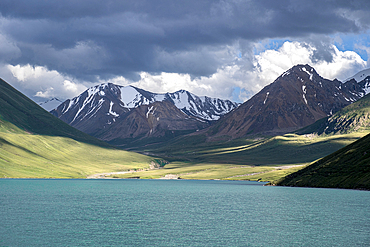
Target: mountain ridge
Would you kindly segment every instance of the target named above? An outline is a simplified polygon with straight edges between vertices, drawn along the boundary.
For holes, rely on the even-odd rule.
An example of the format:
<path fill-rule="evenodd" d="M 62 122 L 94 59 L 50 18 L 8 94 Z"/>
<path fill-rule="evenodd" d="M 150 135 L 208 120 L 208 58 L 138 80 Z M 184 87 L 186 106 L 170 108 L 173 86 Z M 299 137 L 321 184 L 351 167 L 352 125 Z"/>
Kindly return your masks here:
<path fill-rule="evenodd" d="M 343 83 L 337 80 L 329 80 L 322 77 L 309 65 L 296 65 L 282 74 L 272 83 L 268 85 L 250 99 L 231 112 L 225 115 L 222 119 L 212 126 L 205 130 L 210 140 L 217 138 L 235 139 L 251 135 L 260 134 L 272 135 L 288 133 L 313 123 L 318 120 L 334 113 L 340 109 L 359 99 L 366 94 L 362 86 L 354 80 Z"/>
<path fill-rule="evenodd" d="M 219 118 L 226 113 L 236 108 L 239 104 L 226 100 L 222 100 L 215 98 L 210 98 L 205 96 L 199 97 L 185 90 L 180 90 L 173 93 L 157 94 L 131 86 L 121 86 L 110 83 L 105 83 L 90 88 L 78 96 L 72 99 L 68 99 L 51 112 L 55 116 L 74 127 L 86 133 L 106 141 L 121 140 L 122 144 L 139 138 L 172 136 L 171 132 L 176 132 L 175 136 L 184 131 L 193 132 L 209 126 L 212 121 Z M 149 112 L 150 107 L 154 107 L 158 110 L 155 112 Z M 158 115 L 149 121 L 148 114 L 151 116 Z M 147 113 L 141 113 L 144 108 Z M 115 132 L 115 138 L 111 135 Z"/>

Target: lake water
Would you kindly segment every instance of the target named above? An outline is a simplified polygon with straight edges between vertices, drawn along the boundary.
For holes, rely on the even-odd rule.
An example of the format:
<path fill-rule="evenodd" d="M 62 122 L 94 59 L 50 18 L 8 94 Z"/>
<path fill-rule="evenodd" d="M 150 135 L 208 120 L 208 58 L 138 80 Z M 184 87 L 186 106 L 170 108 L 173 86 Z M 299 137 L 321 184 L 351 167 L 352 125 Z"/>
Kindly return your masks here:
<path fill-rule="evenodd" d="M 0 179 L 0 246 L 370 246 L 370 192 L 349 190 L 275 187 L 265 186 L 256 182 L 226 181 L 158 180 L 74 180 Z"/>

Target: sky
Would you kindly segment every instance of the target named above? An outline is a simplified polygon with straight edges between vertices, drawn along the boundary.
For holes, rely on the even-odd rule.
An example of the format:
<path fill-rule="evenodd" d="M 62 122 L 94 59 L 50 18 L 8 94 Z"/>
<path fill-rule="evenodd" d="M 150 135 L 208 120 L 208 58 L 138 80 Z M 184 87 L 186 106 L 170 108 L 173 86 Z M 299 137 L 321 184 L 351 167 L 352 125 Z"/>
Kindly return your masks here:
<path fill-rule="evenodd" d="M 59 1 L 37 0 L 1 0 L 0 5 L 0 77 L 36 102 L 41 102 L 54 97 L 64 100 L 78 95 L 91 86 L 109 82 L 125 86 L 132 85 L 156 93 L 174 92 L 183 88 L 199 96 L 215 97 L 243 102 L 271 83 L 282 73 L 297 64 L 310 64 L 323 78 L 343 80 L 370 66 L 370 1 L 366 0 L 199 0 L 170 0 L 67 0 Z"/>

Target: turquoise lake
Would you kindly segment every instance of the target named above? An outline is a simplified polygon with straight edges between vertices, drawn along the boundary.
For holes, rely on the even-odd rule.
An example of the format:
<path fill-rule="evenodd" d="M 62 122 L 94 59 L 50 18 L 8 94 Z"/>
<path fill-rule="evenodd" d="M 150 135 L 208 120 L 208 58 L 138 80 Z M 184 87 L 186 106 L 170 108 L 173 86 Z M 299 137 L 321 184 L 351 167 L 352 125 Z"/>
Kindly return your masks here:
<path fill-rule="evenodd" d="M 262 186 L 263 183 L 239 181 L 154 180 L 71 180 L 27 179 L 0 179 L 0 246 L 370 246 L 370 191 L 279 187 Z"/>

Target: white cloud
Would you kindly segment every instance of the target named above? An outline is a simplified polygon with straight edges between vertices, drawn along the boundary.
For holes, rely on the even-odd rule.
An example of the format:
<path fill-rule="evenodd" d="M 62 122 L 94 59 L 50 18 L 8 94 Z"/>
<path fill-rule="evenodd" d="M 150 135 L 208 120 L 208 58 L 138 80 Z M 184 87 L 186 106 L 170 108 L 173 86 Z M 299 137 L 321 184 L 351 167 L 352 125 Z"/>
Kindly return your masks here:
<path fill-rule="evenodd" d="M 326 78 L 332 79 L 336 78 L 342 81 L 351 76 L 362 70 L 367 68 L 368 63 L 361 58 L 356 52 L 352 51 L 346 51 L 344 52 L 340 51 L 333 45 L 334 52 L 333 57 L 333 61 L 331 62 L 322 61 L 316 64 L 313 64 L 313 66 L 317 71 L 320 75 Z"/>
<path fill-rule="evenodd" d="M 325 78 L 332 79 L 337 78 L 342 80 L 353 75 L 359 71 L 366 68 L 367 62 L 362 60 L 358 54 L 352 51 L 339 51 L 334 45 L 329 47 L 333 57 L 331 62 L 314 60 L 313 56 L 316 48 L 305 43 L 286 41 L 279 49 L 275 50 L 270 49 L 253 56 L 246 56 L 239 58 L 237 52 L 237 47 L 229 48 L 229 52 L 234 49 L 235 53 L 228 53 L 227 64 L 218 69 L 212 76 L 192 78 L 189 74 L 173 73 L 162 73 L 153 75 L 147 72 L 140 72 L 141 79 L 135 82 L 128 80 L 122 76 L 114 78 L 110 80 L 101 82 L 109 82 L 122 85 L 132 85 L 156 93 L 174 92 L 181 89 L 187 90 L 199 96 L 205 95 L 211 97 L 216 97 L 243 102 L 259 91 L 265 86 L 271 83 L 280 75 L 295 65 L 300 64 L 308 64 L 314 67 L 320 75 Z M 256 48 L 261 49 L 259 42 Z M 233 60 L 230 58 L 234 56 Z"/>
<path fill-rule="evenodd" d="M 145 72 L 140 72 L 140 80 L 133 82 L 121 76 L 108 80 L 101 80 L 100 83 L 112 83 L 125 86 L 130 85 L 152 92 L 159 93 L 174 92 L 182 89 L 187 90 L 199 96 L 219 97 L 225 99 L 230 99 L 233 91 L 234 87 L 242 85 L 242 81 L 236 80 L 233 76 L 241 69 L 236 65 L 229 66 L 225 66 L 209 77 L 205 77 L 191 78 L 190 74 L 170 73 L 163 72 L 155 75 Z"/>
<path fill-rule="evenodd" d="M 18 81 L 23 82 L 30 80 L 39 78 L 45 76 L 53 78 L 61 76 L 60 75 L 57 71 L 53 70 L 54 71 L 48 71 L 45 67 L 39 66 L 32 66 L 28 64 L 24 66 L 18 65 L 15 66 L 11 65 L 7 66 L 10 71 L 11 71 L 13 75 Z"/>
<path fill-rule="evenodd" d="M 271 83 L 280 75 L 295 65 L 300 64 L 308 64 L 314 67 L 320 75 L 325 78 L 332 79 L 336 78 L 343 80 L 363 69 L 367 68 L 367 62 L 361 59 L 359 55 L 352 51 L 341 52 L 333 45 L 330 47 L 332 52 L 333 60 L 330 62 L 314 60 L 313 57 L 316 48 L 305 43 L 287 41 L 278 50 L 266 50 L 252 57 L 234 59 L 231 64 L 219 68 L 216 73 L 208 77 L 201 77 L 192 79 L 188 74 L 166 73 L 162 73 L 158 75 L 153 75 L 143 72 L 141 74 L 141 79 L 133 84 L 138 87 L 155 92 L 171 92 L 183 89 L 190 91 L 198 95 L 204 95 L 230 99 L 234 96 L 233 100 L 242 101 L 246 100 L 259 91 L 265 86 Z M 233 95 L 234 88 L 241 88 L 239 95 Z M 253 60 L 253 66 L 249 66 L 250 60 Z"/>
<path fill-rule="evenodd" d="M 154 75 L 144 72 L 140 73 L 141 79 L 132 85 L 151 91 L 161 93 L 170 92 L 174 92 L 182 89 L 187 90 L 197 95 L 202 96 L 217 97 L 225 99 L 230 99 L 234 87 L 242 84 L 233 78 L 233 75 L 239 68 L 235 66 L 227 66 L 220 69 L 215 73 L 208 77 L 191 78 L 190 74 L 166 73 L 163 72 L 158 75 Z"/>
<path fill-rule="evenodd" d="M 181 89 L 187 90 L 197 95 L 202 96 L 216 97 L 235 100 L 241 102 L 246 100 L 259 91 L 265 86 L 271 83 L 281 74 L 296 64 L 308 64 L 314 67 L 320 75 L 326 78 L 343 80 L 366 68 L 369 64 L 353 51 L 340 51 L 333 45 L 328 47 L 333 58 L 330 62 L 314 59 L 313 55 L 316 50 L 314 46 L 304 43 L 287 41 L 278 50 L 268 49 L 254 55 L 243 52 L 243 56 L 239 56 L 241 48 L 236 45 L 225 52 L 225 64 L 212 75 L 193 78 L 188 74 L 180 73 L 167 73 L 153 74 L 146 72 L 141 72 L 139 81 L 132 81 L 119 75 L 109 80 L 99 80 L 100 84 L 108 82 L 125 86 L 133 85 L 146 90 L 157 93 L 174 92 Z M 8 76 L 6 80 L 28 96 L 34 96 L 43 98 L 58 97 L 62 99 L 72 98 L 83 92 L 88 86 L 94 86 L 90 82 L 74 80 L 61 74 L 55 70 L 49 70 L 45 67 L 26 65 L 7 65 L 0 68 L 0 72 Z M 260 50 L 260 43 L 255 45 Z"/>
<path fill-rule="evenodd" d="M 45 91 L 40 91 L 36 92 L 35 96 L 43 98 L 50 98 L 54 97 L 54 88 L 52 87 L 47 88 Z"/>
<path fill-rule="evenodd" d="M 41 66 L 32 66 L 28 64 L 23 66 L 19 65 L 6 65 L 1 68 L 1 71 L 8 77 L 5 80 L 27 95 L 27 96 L 32 98 L 36 97 L 36 102 L 38 98 L 46 98 L 57 97 L 61 99 L 65 99 L 74 97 L 79 94 L 83 92 L 87 87 L 82 83 L 78 82 L 74 82 L 69 78 L 61 74 L 55 70 L 49 70 L 45 67 Z M 8 75 L 10 71 L 12 76 Z"/>
<path fill-rule="evenodd" d="M 249 60 L 241 58 L 235 59 L 230 65 L 226 65 L 218 69 L 216 73 L 208 77 L 201 77 L 192 79 L 188 74 L 166 73 L 162 73 L 158 75 L 154 75 L 144 72 L 141 73 L 141 79 L 133 84 L 141 88 L 155 92 L 171 92 L 183 89 L 190 91 L 198 95 L 204 95 L 230 99 L 234 96 L 233 100 L 244 101 L 259 91 L 265 86 L 271 83 L 280 75 L 295 65 L 300 64 L 308 64 L 314 67 L 319 74 L 325 78 L 332 79 L 336 78 L 343 80 L 363 69 L 367 68 L 367 62 L 363 60 L 358 54 L 352 51 L 339 51 L 334 45 L 330 46 L 333 58 L 332 62 L 328 62 L 321 60 L 315 60 L 313 57 L 316 48 L 306 43 L 294 42 L 287 41 L 278 50 L 266 50 L 252 57 L 253 63 L 253 67 L 249 69 Z M 237 99 L 233 93 L 234 88 L 241 88 Z"/>
<path fill-rule="evenodd" d="M 347 51 L 343 52 L 338 50 L 336 46 L 331 45 L 333 60 L 329 62 L 321 60 L 319 61 L 313 59 L 313 55 L 316 48 L 310 45 L 304 43 L 287 41 L 278 50 L 267 50 L 259 54 L 254 57 L 254 69 L 246 73 L 245 82 L 241 87 L 247 90 L 251 90 L 255 94 L 264 87 L 272 82 L 285 71 L 298 64 L 308 64 L 316 69 L 316 70 L 322 77 L 330 79 L 338 78 L 339 80 L 343 80 L 366 68 L 368 64 L 358 54 L 352 51 Z"/>

